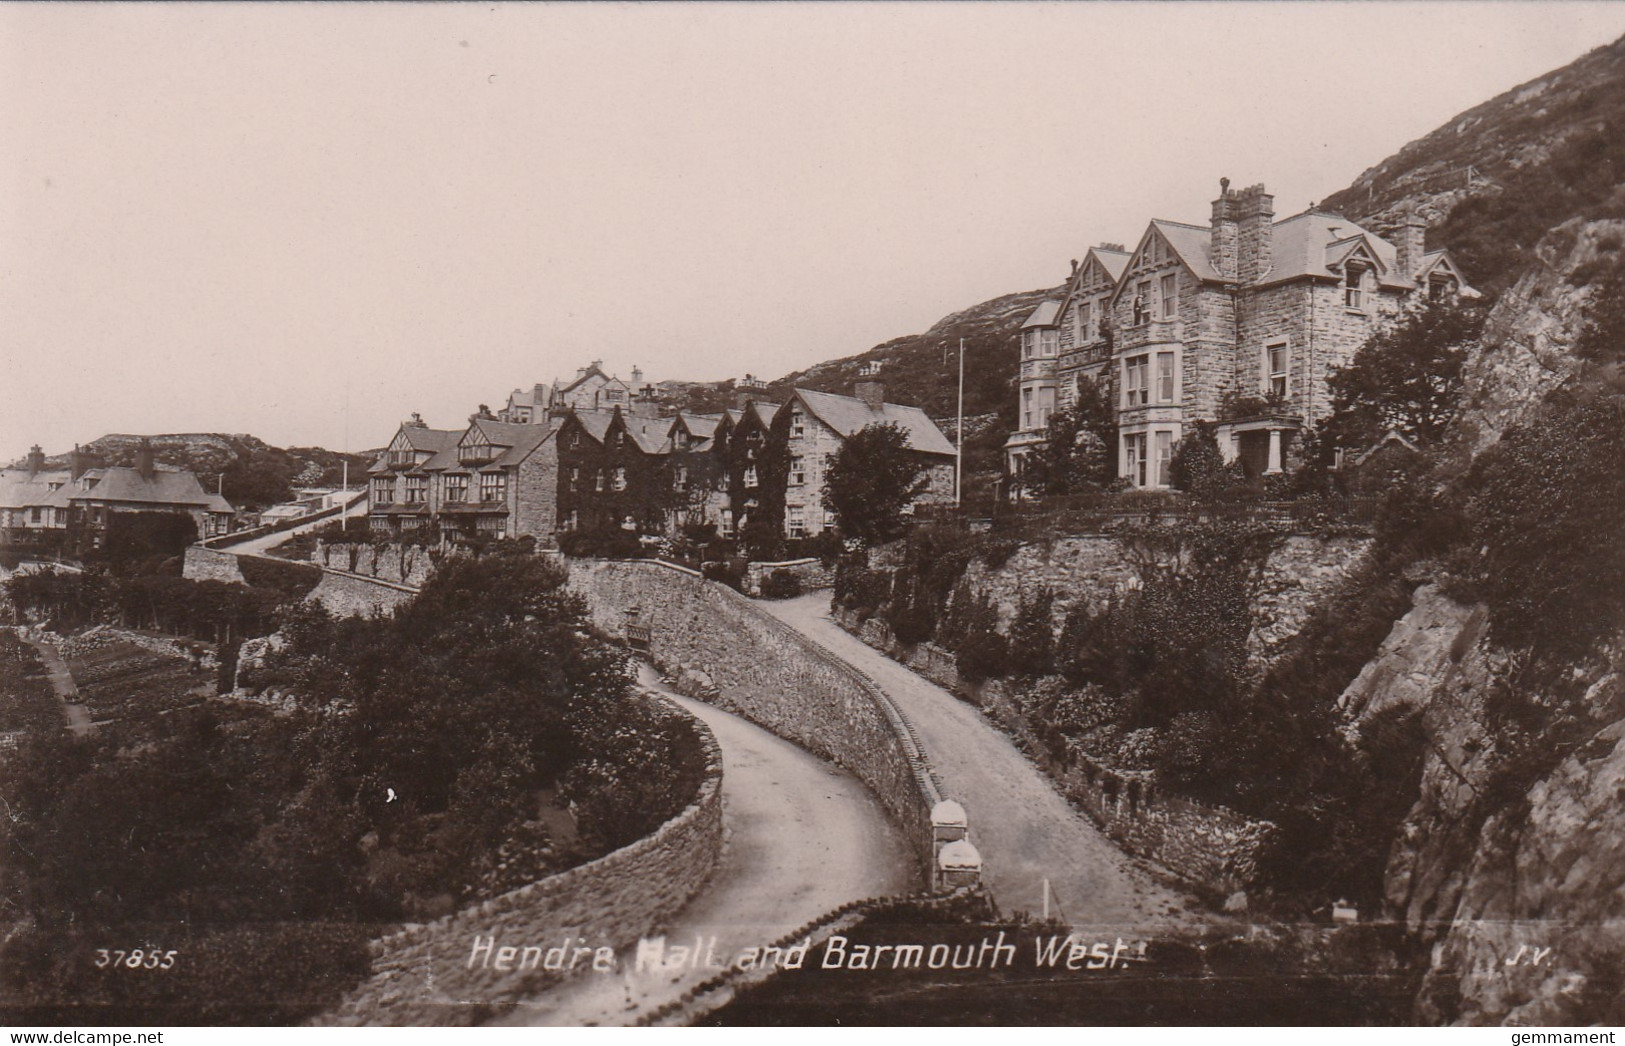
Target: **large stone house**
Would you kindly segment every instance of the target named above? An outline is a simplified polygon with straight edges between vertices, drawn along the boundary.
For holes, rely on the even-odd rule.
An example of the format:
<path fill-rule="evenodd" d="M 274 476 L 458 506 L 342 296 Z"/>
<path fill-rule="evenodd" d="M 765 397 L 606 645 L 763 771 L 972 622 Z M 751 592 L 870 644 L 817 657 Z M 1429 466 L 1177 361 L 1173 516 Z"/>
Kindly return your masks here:
<path fill-rule="evenodd" d="M 475 414 L 463 430 L 432 430 L 416 415 L 402 426 L 369 471 L 369 521 L 373 529 L 391 538 L 409 541 L 467 540 L 479 536 L 495 538 L 533 537 L 546 544 L 553 540 L 557 517 L 557 458 L 548 445 L 557 430 L 545 424 L 507 422 Z"/>
<path fill-rule="evenodd" d="M 824 503 L 823 488 L 827 468 L 846 440 L 870 425 L 895 424 L 907 435 L 909 450 L 923 462 L 927 487 L 915 501 L 942 503 L 954 501 L 956 450 L 921 408 L 884 402 L 884 385 L 876 381 L 862 381 L 855 384 L 856 395 L 850 397 L 797 388 L 775 417 L 772 429 L 776 441 L 786 449 L 786 485 L 783 528 L 786 537 L 814 537 L 836 522 Z"/>
<path fill-rule="evenodd" d="M 1066 406 L 1081 381 L 1095 380 L 1107 388 L 1118 412 L 1117 473 L 1135 487 L 1167 487 L 1172 449 L 1193 421 L 1216 421 L 1221 452 L 1254 474 L 1279 472 L 1292 465 L 1300 434 L 1331 413 L 1327 377 L 1348 362 L 1374 331 L 1411 303 L 1442 296 L 1475 294 L 1446 252 L 1424 250 L 1425 222 L 1409 216 L 1385 237 L 1337 215 L 1311 209 L 1276 222 L 1272 198 L 1261 185 L 1235 191 L 1223 180 L 1207 226 L 1153 219 L 1131 253 L 1097 247 L 1074 272 L 1063 301 L 1041 303 L 1022 330 L 1022 353 L 1038 345 L 1031 379 L 1023 371 L 1021 397 L 1041 403 L 1048 382 L 1057 406 Z M 1043 445 L 1045 418 L 1035 412 L 1006 443 L 1008 467 L 1017 474 L 1023 457 Z"/>
<path fill-rule="evenodd" d="M 136 514 L 177 514 L 191 517 L 199 539 L 228 533 L 236 509 L 220 495 L 206 492 L 194 473 L 156 463 L 152 447 L 143 441 L 134 467 L 102 467 L 94 457 L 75 448 L 67 469 L 47 469 L 41 447 L 33 446 L 22 468 L 0 470 L 0 543 L 57 551 L 85 551 L 103 547 L 119 516 Z"/>

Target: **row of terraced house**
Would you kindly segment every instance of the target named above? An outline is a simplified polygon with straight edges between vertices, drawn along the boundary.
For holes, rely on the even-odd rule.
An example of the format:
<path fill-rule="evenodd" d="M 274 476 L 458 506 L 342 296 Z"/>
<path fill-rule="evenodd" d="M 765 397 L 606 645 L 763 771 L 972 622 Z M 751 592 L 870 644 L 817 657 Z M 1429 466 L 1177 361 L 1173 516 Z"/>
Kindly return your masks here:
<path fill-rule="evenodd" d="M 630 385 L 604 373 L 596 361 L 569 382 L 515 390 L 503 411 L 480 410 L 460 429 L 433 429 L 416 415 L 402 426 L 369 471 L 369 519 L 373 529 L 400 541 L 428 541 L 531 537 L 551 545 L 561 532 L 615 529 L 671 536 L 687 525 L 713 526 L 722 537 L 743 536 L 753 527 L 790 538 L 816 537 L 835 522 L 823 501 L 823 473 L 845 439 L 873 424 L 895 424 L 908 434 L 910 450 L 921 458 L 928 486 L 919 501 L 949 503 L 953 498 L 955 448 L 919 408 L 885 402 L 880 382 L 860 382 L 850 397 L 796 388 L 783 404 L 747 398 L 737 408 L 707 415 L 664 410 L 656 392 L 635 373 Z"/>
<path fill-rule="evenodd" d="M 1302 434 L 1326 418 L 1331 410 L 1328 375 L 1347 364 L 1375 329 L 1418 301 L 1476 295 L 1446 251 L 1424 249 L 1426 222 L 1407 214 L 1382 236 L 1342 217 L 1313 208 L 1276 222 L 1272 197 L 1261 184 L 1235 191 L 1223 179 L 1207 226 L 1153 219 L 1131 251 L 1116 243 L 1092 248 L 1076 261 L 1061 300 L 1045 300 L 1026 320 L 1021 331 L 1017 430 L 1005 443 L 1007 470 L 1019 478 L 1025 458 L 1045 446 L 1050 415 L 1074 405 L 1085 382 L 1102 389 L 1117 413 L 1117 473 L 1135 488 L 1167 487 L 1173 448 L 1194 422 L 1214 422 L 1222 454 L 1254 474 L 1278 473 L 1293 466 Z"/>

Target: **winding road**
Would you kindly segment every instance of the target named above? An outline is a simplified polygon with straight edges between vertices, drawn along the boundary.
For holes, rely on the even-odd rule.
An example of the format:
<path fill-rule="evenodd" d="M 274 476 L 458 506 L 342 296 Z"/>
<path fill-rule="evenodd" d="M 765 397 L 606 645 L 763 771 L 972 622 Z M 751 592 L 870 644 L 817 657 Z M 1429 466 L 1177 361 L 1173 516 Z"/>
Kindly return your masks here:
<path fill-rule="evenodd" d="M 708 725 L 717 739 L 723 758 L 724 849 L 720 862 L 702 892 L 663 929 L 671 946 L 716 938 L 714 953 L 720 962 L 748 947 L 761 947 L 851 900 L 907 892 L 914 884 L 914 865 L 908 848 L 867 789 L 851 775 L 743 719 L 669 691 L 651 669 L 640 667 L 640 684 L 672 698 Z M 519 1005 L 499 1023 L 510 1025 L 624 1025 L 670 1001 L 719 971 L 702 967 L 673 974 L 599 974 L 588 971 Z"/>
<path fill-rule="evenodd" d="M 762 601 L 758 605 L 877 682 L 911 720 L 946 792 L 965 806 L 973 840 L 983 856 L 983 879 L 1002 911 L 1040 914 L 1044 901 L 1044 880 L 1049 879 L 1052 911 L 1074 926 L 1129 926 L 1144 932 L 1205 921 L 1197 899 L 1165 885 L 1125 854 L 1061 796 L 1042 772 L 972 706 L 865 644 L 836 625 L 829 615 L 829 592 L 825 590 L 784 601 Z"/>

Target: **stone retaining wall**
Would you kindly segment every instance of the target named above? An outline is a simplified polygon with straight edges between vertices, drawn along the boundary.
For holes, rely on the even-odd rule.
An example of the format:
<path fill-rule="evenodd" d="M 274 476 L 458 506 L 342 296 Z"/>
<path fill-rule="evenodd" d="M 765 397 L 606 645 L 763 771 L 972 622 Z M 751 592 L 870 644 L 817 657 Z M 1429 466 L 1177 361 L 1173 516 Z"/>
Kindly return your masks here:
<path fill-rule="evenodd" d="M 246 582 L 234 554 L 197 545 L 186 547 L 183 563 L 183 577 L 195 580 L 216 580 L 241 584 Z"/>
<path fill-rule="evenodd" d="M 1063 790 L 1071 802 L 1087 811 L 1110 837 L 1132 853 L 1156 862 L 1186 882 L 1217 896 L 1251 888 L 1259 879 L 1259 860 L 1278 832 L 1272 822 L 1255 821 L 1228 809 L 1205 805 L 1158 789 L 1151 771 L 1115 771 L 1082 759 L 1063 779 Z"/>
<path fill-rule="evenodd" d="M 1249 887 L 1257 878 L 1259 860 L 1277 830 L 1271 822 L 1254 821 L 1227 809 L 1209 806 L 1158 789 L 1150 771 L 1118 771 L 1082 760 L 1063 776 L 1044 765 L 1071 803 L 1087 812 L 1106 834 L 1132 853 L 1154 861 L 1185 882 L 1211 894 L 1225 895 Z M 910 645 L 897 642 L 883 622 L 874 618 L 860 622 L 852 611 L 837 609 L 832 615 L 835 622 L 870 646 L 974 704 L 1015 703 L 1008 683 L 997 679 L 975 686 L 960 679 L 952 654 L 930 643 Z"/>
<path fill-rule="evenodd" d="M 324 570 L 320 581 L 306 598 L 319 602 L 336 616 L 375 616 L 388 613 L 417 594 L 415 589 L 365 576 L 344 574 L 329 570 Z"/>
<path fill-rule="evenodd" d="M 679 911 L 710 877 L 722 850 L 722 755 L 709 728 L 657 693 L 644 696 L 693 725 L 705 753 L 705 775 L 692 803 L 652 834 L 603 857 L 425 925 L 412 927 L 374 942 L 373 976 L 316 1024 L 405 1026 L 477 1023 L 565 976 L 545 968 L 548 950 L 563 947 L 567 958 L 578 948 L 622 950 Z M 577 975 L 605 976 L 588 968 L 594 956 L 583 956 Z M 492 942 L 490 949 L 476 952 L 476 940 Z"/>
<path fill-rule="evenodd" d="M 372 577 L 413 587 L 422 587 L 433 567 L 433 557 L 429 548 L 395 543 L 382 544 L 360 543 L 325 543 L 319 539 L 310 560 L 323 568 Z"/>
<path fill-rule="evenodd" d="M 626 635 L 627 611 L 637 607 L 637 624 L 648 631 L 650 657 L 680 690 L 744 717 L 815 754 L 850 770 L 871 789 L 916 853 L 925 882 L 931 882 L 935 854 L 929 813 L 942 794 L 910 726 L 886 695 L 865 676 L 765 612 L 737 592 L 682 568 L 648 561 L 571 560 L 569 585 L 588 599 L 596 624 L 612 635 Z"/>

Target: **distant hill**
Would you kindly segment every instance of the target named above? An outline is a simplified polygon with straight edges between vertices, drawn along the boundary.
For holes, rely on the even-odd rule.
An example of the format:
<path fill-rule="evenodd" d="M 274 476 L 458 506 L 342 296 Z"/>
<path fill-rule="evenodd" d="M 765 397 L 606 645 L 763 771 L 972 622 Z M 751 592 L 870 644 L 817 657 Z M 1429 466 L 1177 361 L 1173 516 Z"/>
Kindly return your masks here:
<path fill-rule="evenodd" d="M 220 490 L 235 507 L 256 509 L 287 500 L 294 485 L 337 485 L 343 476 L 345 460 L 349 461 L 349 479 L 352 484 L 362 481 L 377 452 L 347 455 L 317 447 L 276 448 L 253 436 L 242 434 L 200 433 L 141 435 L 117 433 L 104 435 L 82 446 L 109 466 L 133 466 L 142 439 L 150 439 L 156 461 L 193 471 L 207 491 Z M 69 455 L 65 452 L 48 456 L 48 465 L 67 468 Z"/>
<path fill-rule="evenodd" d="M 1434 223 L 1428 234 L 1428 248 L 1450 248 L 1476 287 L 1498 296 L 1530 265 L 1535 244 L 1549 230 L 1574 217 L 1601 218 L 1625 215 L 1625 44 L 1625 37 L 1465 112 L 1359 176 L 1350 186 L 1328 197 L 1319 205 L 1380 231 L 1410 206 Z"/>

